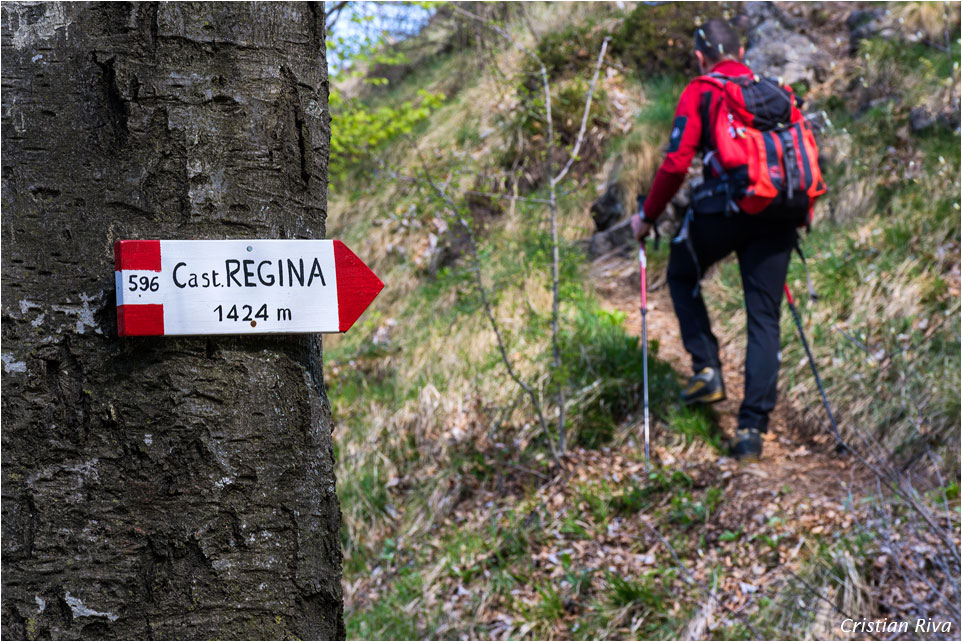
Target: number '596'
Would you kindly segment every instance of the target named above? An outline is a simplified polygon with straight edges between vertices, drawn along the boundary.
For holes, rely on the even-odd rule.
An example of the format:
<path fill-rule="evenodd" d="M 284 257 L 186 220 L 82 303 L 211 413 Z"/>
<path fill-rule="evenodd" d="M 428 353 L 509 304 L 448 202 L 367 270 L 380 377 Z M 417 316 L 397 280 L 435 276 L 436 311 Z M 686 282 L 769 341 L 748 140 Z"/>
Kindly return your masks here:
<path fill-rule="evenodd" d="M 157 291 L 159 288 L 158 277 L 156 276 L 152 277 L 131 275 L 129 277 L 129 291 Z"/>

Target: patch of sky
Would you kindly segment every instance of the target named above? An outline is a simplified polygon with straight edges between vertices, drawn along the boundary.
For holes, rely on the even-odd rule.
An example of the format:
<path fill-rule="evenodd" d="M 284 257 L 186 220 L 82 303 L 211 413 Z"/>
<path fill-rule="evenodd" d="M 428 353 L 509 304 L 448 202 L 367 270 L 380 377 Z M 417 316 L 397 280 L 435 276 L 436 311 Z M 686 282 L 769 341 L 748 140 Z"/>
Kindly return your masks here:
<path fill-rule="evenodd" d="M 436 10 L 429 2 L 373 2 L 357 1 L 344 4 L 334 3 L 327 4 L 329 10 L 327 35 L 329 72 L 332 77 L 348 68 L 352 59 L 362 53 L 377 47 L 381 42 L 392 43 L 417 34 L 428 22 Z"/>

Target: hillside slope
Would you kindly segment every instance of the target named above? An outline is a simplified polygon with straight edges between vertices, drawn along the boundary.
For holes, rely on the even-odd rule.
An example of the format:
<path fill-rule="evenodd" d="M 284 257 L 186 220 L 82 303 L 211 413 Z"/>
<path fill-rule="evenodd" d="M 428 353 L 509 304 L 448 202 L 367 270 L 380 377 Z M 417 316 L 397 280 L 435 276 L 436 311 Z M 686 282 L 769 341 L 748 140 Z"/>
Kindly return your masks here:
<path fill-rule="evenodd" d="M 393 68 L 390 85 L 356 92 L 333 122 L 355 123 L 381 108 L 414 114 L 408 130 L 370 144 L 331 178 L 330 235 L 346 239 L 382 277 L 388 287 L 351 334 L 325 341 L 338 448 L 338 486 L 344 515 L 345 593 L 348 634 L 357 638 L 674 638 L 851 637 L 838 629 L 843 618 L 934 618 L 958 626 L 959 420 L 959 51 L 957 6 L 907 4 L 876 9 L 837 3 L 611 5 L 555 3 L 505 9 L 469 4 L 544 63 L 553 95 L 556 172 L 575 144 L 598 52 L 609 37 L 579 157 L 558 188 L 560 367 L 552 367 L 552 244 L 545 165 L 547 132 L 537 64 L 486 22 L 443 10 L 409 47 L 411 60 Z M 604 255 L 592 261 L 584 250 L 595 231 L 588 207 L 606 191 L 627 210 L 656 170 L 689 62 L 684 51 L 695 18 L 739 16 L 752 64 L 794 84 L 820 128 L 830 192 L 805 243 L 819 302 L 802 302 L 806 330 L 852 455 L 837 454 L 789 313 L 783 315 L 780 399 L 762 463 L 740 466 L 722 455 L 739 400 L 745 324 L 736 264 L 727 261 L 707 275 L 703 286 L 723 349 L 730 400 L 711 410 L 687 410 L 676 399 L 688 369 L 663 281 L 667 247 L 651 254 L 653 469 L 646 474 L 639 440 L 640 362 L 637 269 L 630 247 L 606 242 Z M 568 452 L 555 459 L 558 385 L 565 391 Z M 804 293 L 805 275 L 794 260 L 788 285 Z"/>

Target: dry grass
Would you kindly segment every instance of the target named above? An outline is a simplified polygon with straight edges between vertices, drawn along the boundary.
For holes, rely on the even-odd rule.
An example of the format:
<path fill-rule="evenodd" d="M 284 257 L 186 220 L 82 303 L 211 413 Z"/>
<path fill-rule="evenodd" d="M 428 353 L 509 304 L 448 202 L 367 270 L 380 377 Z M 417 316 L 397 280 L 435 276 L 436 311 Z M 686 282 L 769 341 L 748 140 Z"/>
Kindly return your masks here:
<path fill-rule="evenodd" d="M 877 181 L 867 176 L 857 162 L 861 153 L 855 146 L 851 135 L 842 131 L 833 131 L 831 136 L 824 138 L 820 150 L 834 167 L 842 168 L 841 175 L 836 181 L 831 192 L 819 205 L 814 218 L 816 222 L 827 220 L 843 223 L 862 219 L 875 209 Z"/>
<path fill-rule="evenodd" d="M 906 2 L 895 5 L 887 17 L 886 23 L 890 26 L 911 36 L 924 39 L 931 43 L 945 45 L 953 38 L 958 38 L 958 24 L 960 20 L 960 5 L 956 2 L 934 2 Z"/>

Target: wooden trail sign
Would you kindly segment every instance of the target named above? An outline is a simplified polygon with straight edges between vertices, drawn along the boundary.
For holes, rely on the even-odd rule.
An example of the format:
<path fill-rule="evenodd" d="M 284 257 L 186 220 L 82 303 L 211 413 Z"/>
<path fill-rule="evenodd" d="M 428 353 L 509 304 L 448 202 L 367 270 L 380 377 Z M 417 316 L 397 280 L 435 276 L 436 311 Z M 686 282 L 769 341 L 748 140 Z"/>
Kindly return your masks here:
<path fill-rule="evenodd" d="M 383 282 L 349 249 L 338 240 L 122 240 L 115 243 L 115 273 L 117 296 L 118 331 L 120 336 L 231 334 L 267 333 L 329 333 L 347 331 L 383 288 Z"/>

